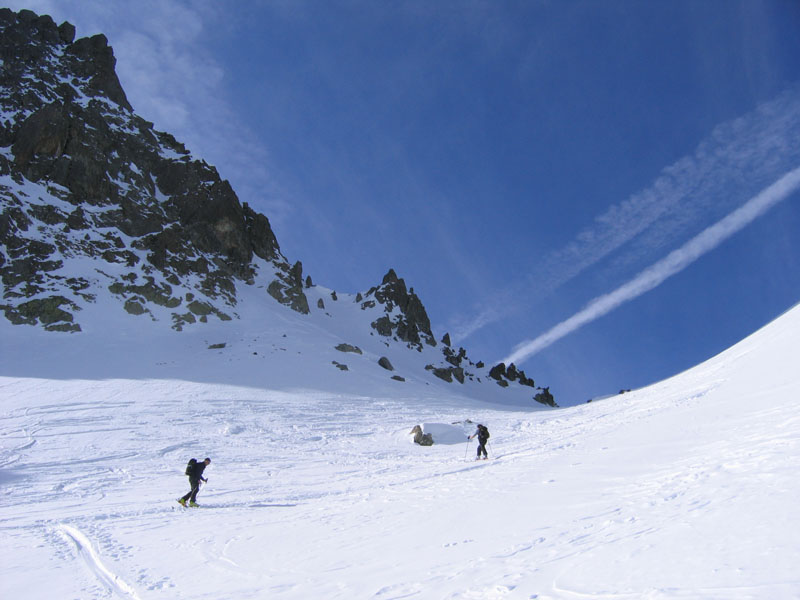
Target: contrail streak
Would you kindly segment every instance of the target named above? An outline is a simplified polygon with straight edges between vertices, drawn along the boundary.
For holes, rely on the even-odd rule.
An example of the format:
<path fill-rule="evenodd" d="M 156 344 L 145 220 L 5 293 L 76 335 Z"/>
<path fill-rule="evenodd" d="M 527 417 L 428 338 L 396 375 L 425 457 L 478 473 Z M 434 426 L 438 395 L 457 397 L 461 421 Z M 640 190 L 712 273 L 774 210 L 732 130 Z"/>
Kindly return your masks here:
<path fill-rule="evenodd" d="M 739 118 L 719 124 L 699 144 L 695 151 L 663 169 L 651 185 L 605 210 L 565 245 L 551 251 L 527 265 L 519 259 L 519 272 L 528 272 L 503 289 L 484 294 L 473 315 L 459 318 L 449 326 L 454 341 L 459 342 L 492 323 L 503 320 L 529 309 L 531 296 L 551 295 L 560 287 L 616 252 L 618 257 L 607 268 L 624 268 L 658 255 L 670 241 L 698 223 L 711 223 L 744 203 L 761 189 L 797 165 L 800 160 L 800 147 L 796 142 L 800 133 L 800 87 L 794 86 Z"/>
<path fill-rule="evenodd" d="M 668 278 L 680 272 L 692 263 L 775 206 L 800 188 L 800 167 L 797 167 L 766 188 L 739 208 L 706 229 L 685 244 L 643 271 L 631 280 L 610 293 L 595 298 L 582 310 L 536 338 L 519 344 L 510 355 L 503 360 L 506 364 L 521 362 L 572 332 L 606 314 L 623 304 L 655 288 Z"/>

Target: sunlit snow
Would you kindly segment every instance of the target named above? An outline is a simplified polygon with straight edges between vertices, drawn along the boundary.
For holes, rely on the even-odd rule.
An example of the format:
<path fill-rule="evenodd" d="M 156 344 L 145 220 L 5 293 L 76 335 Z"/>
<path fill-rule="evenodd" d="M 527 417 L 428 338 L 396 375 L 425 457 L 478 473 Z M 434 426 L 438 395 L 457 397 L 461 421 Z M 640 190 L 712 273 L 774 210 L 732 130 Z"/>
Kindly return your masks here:
<path fill-rule="evenodd" d="M 188 356 L 166 365 L 156 343 L 150 349 L 153 367 L 131 366 L 125 377 L 124 357 L 82 353 L 78 336 L 37 335 L 43 367 L 14 356 L 16 347 L 29 352 L 19 328 L 3 327 L 3 375 L 0 379 L 0 596 L 4 598 L 179 598 L 196 599 L 599 598 L 799 598 L 800 532 L 797 528 L 800 491 L 800 375 L 796 363 L 800 338 L 800 308 L 794 309 L 725 353 L 675 378 L 629 393 L 563 410 L 508 409 L 450 393 L 454 386 L 384 380 L 364 371 L 313 371 L 302 389 L 280 374 L 286 353 L 322 354 L 327 342 L 288 328 L 285 347 L 235 352 L 237 339 L 223 350 L 190 353 L 196 333 L 184 338 Z M 416 446 L 408 432 L 417 423 L 445 431 L 468 419 L 490 426 L 489 461 L 474 461 L 475 441 Z M 183 471 L 188 458 L 213 458 L 195 510 L 181 508 L 175 501 L 189 489 Z M 126 352 L 147 354 L 140 340 L 128 338 Z M 213 376 L 230 367 L 240 382 Z"/>

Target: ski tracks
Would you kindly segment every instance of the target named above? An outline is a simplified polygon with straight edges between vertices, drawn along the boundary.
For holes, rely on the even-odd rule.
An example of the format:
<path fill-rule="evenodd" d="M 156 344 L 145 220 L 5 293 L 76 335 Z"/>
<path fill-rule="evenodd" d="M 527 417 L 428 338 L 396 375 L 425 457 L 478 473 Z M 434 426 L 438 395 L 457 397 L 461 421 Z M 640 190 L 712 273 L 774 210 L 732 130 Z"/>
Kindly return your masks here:
<path fill-rule="evenodd" d="M 112 572 L 103 562 L 90 540 L 79 530 L 74 527 L 62 524 L 58 528 L 61 534 L 76 547 L 78 554 L 86 564 L 89 570 L 103 586 L 118 596 L 134 600 L 141 600 L 134 588 L 120 577 Z"/>

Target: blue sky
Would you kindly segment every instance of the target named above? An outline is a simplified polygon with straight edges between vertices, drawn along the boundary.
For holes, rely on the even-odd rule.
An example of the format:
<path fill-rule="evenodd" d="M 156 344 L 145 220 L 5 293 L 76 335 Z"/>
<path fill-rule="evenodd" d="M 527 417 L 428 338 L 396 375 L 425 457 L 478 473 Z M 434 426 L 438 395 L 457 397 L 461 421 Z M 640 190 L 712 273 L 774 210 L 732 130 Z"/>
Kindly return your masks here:
<path fill-rule="evenodd" d="M 268 216 L 289 261 L 301 260 L 314 281 L 343 292 L 363 291 L 376 284 L 391 266 L 421 295 L 439 336 L 447 332 L 475 358 L 490 362 L 512 357 L 538 384 L 549 385 L 561 405 L 661 380 L 712 356 L 762 326 L 800 300 L 800 185 L 789 176 L 800 164 L 800 4 L 794 0 L 439 2 L 71 1 L 7 2 L 74 23 L 80 37 L 105 32 L 116 52 L 118 74 L 135 110 L 217 167 L 243 200 Z"/>

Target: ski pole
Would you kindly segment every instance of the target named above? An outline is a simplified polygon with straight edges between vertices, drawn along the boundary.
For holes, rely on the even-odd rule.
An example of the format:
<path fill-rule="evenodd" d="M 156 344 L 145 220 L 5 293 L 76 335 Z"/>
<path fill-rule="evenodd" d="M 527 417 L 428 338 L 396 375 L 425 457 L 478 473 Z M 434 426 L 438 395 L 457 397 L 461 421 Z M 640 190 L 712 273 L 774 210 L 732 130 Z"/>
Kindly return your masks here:
<path fill-rule="evenodd" d="M 468 437 L 468 440 L 466 445 L 465 452 L 464 460 L 466 460 L 467 456 L 467 453 L 469 449 L 469 445 L 471 441 L 471 438 Z"/>

